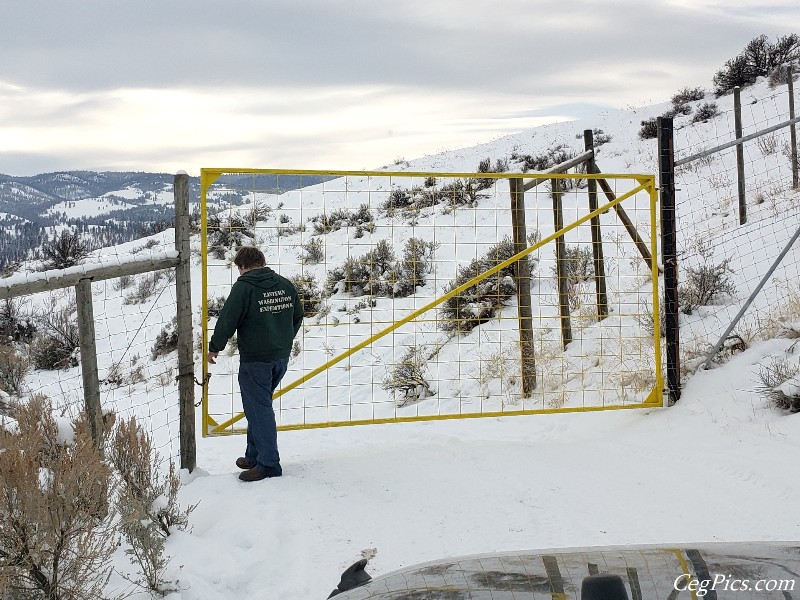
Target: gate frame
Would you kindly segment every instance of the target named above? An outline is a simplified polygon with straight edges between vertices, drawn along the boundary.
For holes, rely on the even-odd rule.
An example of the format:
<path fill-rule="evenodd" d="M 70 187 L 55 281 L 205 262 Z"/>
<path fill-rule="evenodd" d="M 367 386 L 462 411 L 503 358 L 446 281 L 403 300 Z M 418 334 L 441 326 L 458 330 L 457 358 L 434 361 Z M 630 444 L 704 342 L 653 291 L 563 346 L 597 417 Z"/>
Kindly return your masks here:
<path fill-rule="evenodd" d="M 468 288 L 526 257 L 546 244 L 561 237 L 569 231 L 611 209 L 621 217 L 624 213 L 621 202 L 643 191 L 650 196 L 650 232 L 657 232 L 657 210 L 658 196 L 655 175 L 586 173 L 568 175 L 555 172 L 556 167 L 545 172 L 515 173 L 511 172 L 499 173 L 352 171 L 288 169 L 231 169 L 201 168 L 201 248 L 202 270 L 201 298 L 202 316 L 202 340 L 204 357 L 208 347 L 208 290 L 207 195 L 211 186 L 222 174 L 283 175 L 386 177 L 408 178 L 429 176 L 454 178 L 475 177 L 512 180 L 521 178 L 532 180 L 524 184 L 524 189 L 530 189 L 543 181 L 580 178 L 595 180 L 607 187 L 606 177 L 633 181 L 639 185 L 619 196 L 610 195 L 608 202 L 499 264 L 414 311 L 394 323 L 275 392 L 274 398 L 283 395 L 379 339 Z M 635 404 L 609 406 L 536 409 L 475 413 L 443 414 L 356 420 L 352 421 L 281 425 L 277 428 L 282 431 L 357 425 L 539 414 L 663 407 L 663 378 L 661 365 L 658 275 L 653 280 L 654 347 L 656 383 L 644 402 Z M 208 412 L 208 381 L 210 377 L 207 361 L 203 360 L 202 437 L 245 434 L 246 429 L 231 429 L 232 425 L 246 416 L 242 412 L 219 424 Z M 637 235 L 633 239 L 641 253 L 646 253 L 651 273 L 658 274 L 656 235 L 652 233 L 649 250 Z M 580 156 L 583 161 L 594 155 L 592 151 Z"/>

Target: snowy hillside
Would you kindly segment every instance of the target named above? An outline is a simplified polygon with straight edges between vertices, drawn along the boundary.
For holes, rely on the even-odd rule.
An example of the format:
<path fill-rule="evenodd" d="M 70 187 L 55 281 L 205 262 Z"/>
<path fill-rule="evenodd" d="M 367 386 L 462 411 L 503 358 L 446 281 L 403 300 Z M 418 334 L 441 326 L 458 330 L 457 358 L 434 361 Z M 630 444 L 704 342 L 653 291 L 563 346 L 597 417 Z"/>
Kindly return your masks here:
<path fill-rule="evenodd" d="M 500 551 L 609 544 L 766 540 L 800 541 L 800 528 L 794 516 L 800 485 L 788 459 L 800 450 L 799 418 L 775 409 L 759 391 L 761 370 L 778 360 L 799 364 L 793 337 L 800 337 L 800 248 L 792 249 L 745 319 L 748 350 L 728 354 L 709 371 L 692 373 L 800 223 L 800 194 L 787 186 L 788 160 L 779 150 L 789 130 L 776 133 L 776 151 L 748 150 L 748 224 L 737 227 L 735 151 L 678 171 L 678 214 L 681 269 L 730 259 L 734 290 L 682 317 L 684 393 L 674 408 L 567 415 L 547 415 L 290 431 L 279 434 L 284 477 L 253 484 L 239 482 L 233 462 L 245 449 L 242 436 L 198 439 L 198 470 L 183 476 L 182 502 L 199 505 L 191 516 L 192 530 L 171 535 L 166 548 L 173 557 L 167 573 L 182 587 L 170 599 L 240 598 L 325 599 L 344 568 L 363 556 L 372 559 L 367 570 L 376 575 L 439 557 Z M 641 402 L 655 381 L 652 377 L 652 342 L 640 317 L 649 294 L 648 271 L 611 211 L 601 221 L 614 235 L 604 239 L 614 311 L 602 324 L 575 313 L 575 342 L 562 351 L 551 245 L 535 255 L 534 312 L 538 324 L 551 323 L 537 340 L 548 350 L 539 365 L 544 384 L 533 398 L 520 398 L 519 384 L 501 371 L 485 376 L 480 366 L 515 347 L 516 308 L 513 299 L 481 325 L 462 336 L 446 336 L 432 321 L 410 324 L 364 354 L 279 400 L 282 424 L 424 414 Z M 397 176 L 374 184 L 366 179 L 333 180 L 273 197 L 254 193 L 223 213 L 247 215 L 256 202 L 269 202 L 272 210 L 256 224 L 256 242 L 266 250 L 268 263 L 285 275 L 314 276 L 321 286 L 330 270 L 388 240 L 398 257 L 411 237 L 439 243 L 427 282 L 405 298 L 357 296 L 338 286 L 323 302 L 329 309 L 307 319 L 286 384 L 446 291 L 462 267 L 510 234 L 508 181 L 500 179 L 474 207 L 447 212 L 439 205 L 420 211 L 413 222 L 378 210 L 395 188 L 409 189 L 422 180 Z M 154 343 L 174 315 L 174 284 L 166 276 L 93 284 L 100 377 L 108 380 L 102 404 L 146 419 L 163 454 L 177 453 L 177 388 L 174 383 L 175 354 L 155 355 Z M 597 146 L 596 162 L 604 173 L 657 174 L 656 140 L 639 138 L 642 121 L 665 113 L 670 103 L 636 109 L 604 112 L 592 119 L 547 125 L 483 144 L 384 167 L 384 171 L 473 173 L 484 158 L 521 171 L 520 157 L 545 155 L 559 148 L 580 154 L 585 128 L 609 138 Z M 412 345 L 438 349 L 427 373 L 435 390 L 402 407 L 380 384 L 388 368 Z M 693 101 L 692 114 L 704 103 L 716 101 L 721 116 L 692 124 L 691 115 L 675 117 L 677 159 L 732 139 L 731 96 Z M 314 265 L 300 256 L 313 235 L 313 217 L 338 209 L 356 212 L 364 202 L 374 208 L 373 229 L 355 240 L 353 227 L 324 234 L 324 259 Z M 785 93 L 762 82 L 743 92 L 745 133 L 785 120 Z M 81 372 L 75 366 L 61 371 L 33 371 L 26 380 L 28 390 L 43 392 L 64 406 L 80 404 Z M 218 414 L 236 414 L 237 354 L 222 354 L 212 377 L 211 400 Z M 88 261 L 162 253 L 172 248 L 172 229 L 155 236 L 100 250 Z M 544 237 L 554 232 L 551 198 L 544 186 L 527 201 L 528 227 Z M 237 275 L 225 255 L 209 258 L 209 299 L 224 296 Z M 192 291 L 196 333 L 201 330 L 199 237 L 193 237 Z M 565 194 L 565 224 L 587 211 L 572 198 L 585 198 L 585 188 Z M 650 240 L 649 206 L 639 199 L 629 213 Z M 67 298 L 38 296 L 31 301 L 38 307 L 61 307 Z M 587 225 L 569 243 L 587 245 L 590 239 Z M 195 358 L 198 380 L 203 356 L 198 345 Z M 131 572 L 121 549 L 117 567 Z M 123 374 L 115 383 L 109 375 L 115 368 Z M 627 337 L 637 342 L 632 348 L 618 341 Z M 0 283 L 25 279 L 22 273 Z M 127 585 L 116 576 L 111 585 Z"/>

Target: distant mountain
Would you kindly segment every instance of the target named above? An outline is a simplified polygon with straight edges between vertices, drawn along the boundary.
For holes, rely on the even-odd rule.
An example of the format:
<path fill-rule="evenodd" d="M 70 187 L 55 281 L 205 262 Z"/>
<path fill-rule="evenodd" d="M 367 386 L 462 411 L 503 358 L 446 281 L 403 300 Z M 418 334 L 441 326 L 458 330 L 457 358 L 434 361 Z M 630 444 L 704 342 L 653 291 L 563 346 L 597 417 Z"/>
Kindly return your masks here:
<path fill-rule="evenodd" d="M 174 215 L 172 196 L 174 175 L 165 173 L 70 171 L 20 177 L 0 174 L 0 270 L 11 263 L 34 257 L 39 247 L 65 227 L 86 233 L 93 248 L 126 242 L 171 226 Z M 214 186 L 225 188 L 226 194 L 219 194 L 211 201 L 219 206 L 241 204 L 254 186 L 263 191 L 284 191 L 317 184 L 332 178 L 326 177 L 287 175 L 242 175 L 224 175 Z M 200 181 L 198 177 L 189 177 L 190 208 L 199 210 Z"/>

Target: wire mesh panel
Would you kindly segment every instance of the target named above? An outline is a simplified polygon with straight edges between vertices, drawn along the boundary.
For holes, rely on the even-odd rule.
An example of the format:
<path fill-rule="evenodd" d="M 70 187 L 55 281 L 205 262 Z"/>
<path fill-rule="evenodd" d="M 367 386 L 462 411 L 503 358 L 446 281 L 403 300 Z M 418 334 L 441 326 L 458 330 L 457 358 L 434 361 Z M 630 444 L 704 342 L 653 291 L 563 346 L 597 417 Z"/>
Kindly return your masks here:
<path fill-rule="evenodd" d="M 694 156 L 737 139 L 735 109 L 732 96 L 726 96 L 718 99 L 704 121 L 698 122 L 692 127 L 675 126 L 676 170 L 676 207 L 680 280 L 679 293 L 681 337 L 681 369 L 684 376 L 696 370 L 797 230 L 800 225 L 800 192 L 793 188 L 792 155 L 789 127 L 783 127 L 742 143 L 742 178 L 737 165 L 737 147 L 733 147 L 690 160 Z M 800 319 L 800 289 L 798 285 L 800 250 L 796 244 L 774 273 L 730 335 L 716 360 L 722 361 L 760 339 L 776 337 L 785 322 Z M 787 122 L 789 102 L 787 86 L 780 86 L 765 96 L 762 89 L 746 88 L 741 91 L 741 132 L 744 137 Z"/>
<path fill-rule="evenodd" d="M 476 173 L 346 172 L 256 170 L 236 172 L 206 169 L 202 174 L 203 344 L 206 349 L 219 310 L 238 275 L 231 259 L 241 245 L 255 245 L 264 252 L 268 265 L 296 284 L 306 315 L 293 347 L 288 372 L 274 402 L 280 428 L 569 410 L 591 410 L 661 404 L 660 350 L 654 341 L 659 325 L 655 280 L 655 186 L 650 176 L 513 174 L 489 171 Z M 234 340 L 221 353 L 204 390 L 204 434 L 238 433 L 245 426 L 236 377 L 240 360 Z M 515 244 L 512 231 L 511 180 L 520 181 L 526 228 L 524 238 Z M 599 210 L 589 211 L 587 179 L 606 182 Z M 518 306 L 520 282 L 530 290 L 530 318 Z M 295 187 L 302 176 L 316 183 L 288 191 L 284 179 Z M 596 244 L 592 243 L 592 219 L 596 219 Z M 520 326 L 529 333 L 521 344 Z M 210 202 L 224 208 L 211 213 Z"/>
<path fill-rule="evenodd" d="M 179 453 L 176 336 L 176 318 L 175 270 L 171 268 L 91 282 L 92 309 L 101 405 L 103 412 L 111 411 L 126 419 L 135 416 L 149 433 L 162 458 L 176 457 Z M 81 373 L 76 291 L 73 286 L 50 291 L 0 300 L 8 323 L 30 323 L 30 329 L 17 329 L 19 336 L 11 342 L 3 360 L 24 360 L 27 368 L 14 394 L 20 397 L 42 393 L 51 400 L 55 409 L 66 418 L 76 417 L 84 408 L 84 383 Z M 85 266 L 113 268 L 130 262 L 162 259 L 170 253 L 174 254 L 174 230 L 170 230 L 136 241 L 96 250 L 87 257 Z M 63 275 L 62 271 L 19 273 L 3 281 L 12 293 L 15 280 L 22 284 Z"/>

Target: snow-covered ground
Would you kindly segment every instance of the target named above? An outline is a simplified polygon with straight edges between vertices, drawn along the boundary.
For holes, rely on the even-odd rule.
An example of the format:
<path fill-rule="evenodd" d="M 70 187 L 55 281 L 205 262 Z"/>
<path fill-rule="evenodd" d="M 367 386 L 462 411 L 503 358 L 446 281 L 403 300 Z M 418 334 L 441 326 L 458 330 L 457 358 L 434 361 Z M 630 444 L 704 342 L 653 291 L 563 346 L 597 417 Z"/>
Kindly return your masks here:
<path fill-rule="evenodd" d="M 326 598 L 345 568 L 363 556 L 372 558 L 366 570 L 374 576 L 427 560 L 477 553 L 615 544 L 688 544 L 707 541 L 800 540 L 800 525 L 794 516 L 800 489 L 794 458 L 800 450 L 800 417 L 779 414 L 753 390 L 760 362 L 769 355 L 787 349 L 792 341 L 776 340 L 755 346 L 718 369 L 698 374 L 688 382 L 680 403 L 669 409 L 583 414 L 547 415 L 283 432 L 279 436 L 284 477 L 251 484 L 239 482 L 233 460 L 243 452 L 242 438 L 207 438 L 199 441 L 198 468 L 180 494 L 185 503 L 201 502 L 191 517 L 193 531 L 173 535 L 167 547 L 174 557 L 171 569 L 184 589 L 175 599 L 233 599 L 256 597 L 299 600 Z"/>
<path fill-rule="evenodd" d="M 794 462 L 800 443 L 800 419 L 777 411 L 758 392 L 760 370 L 776 358 L 799 362 L 793 339 L 759 335 L 759 331 L 800 330 L 800 304 L 796 287 L 800 250 L 794 250 L 752 308 L 750 348 L 714 369 L 689 376 L 700 361 L 685 360 L 686 382 L 681 401 L 673 408 L 598 413 L 525 416 L 292 431 L 279 434 L 284 477 L 251 484 L 239 482 L 233 461 L 243 452 L 244 437 L 198 438 L 197 471 L 183 474 L 182 503 L 200 503 L 191 516 L 192 531 L 173 533 L 166 546 L 172 558 L 167 574 L 182 588 L 171 600 L 262 598 L 309 600 L 328 596 L 343 569 L 361 557 L 372 558 L 367 570 L 374 575 L 445 556 L 588 545 L 765 540 L 800 541 L 800 526 L 794 515 L 800 487 Z M 748 225 L 738 228 L 731 198 L 736 181 L 710 179 L 729 168 L 729 152 L 703 170 L 681 170 L 678 203 L 682 267 L 700 264 L 694 241 L 708 234 L 712 262 L 729 257 L 738 282 L 735 294 L 680 318 L 700 357 L 705 344 L 713 343 L 800 222 L 798 193 L 774 187 L 785 180 L 786 167 L 772 154 L 750 156 L 751 183 L 769 192 L 768 200 L 751 205 Z M 174 314 L 174 286 L 163 277 L 143 302 L 129 301 L 137 286 L 124 288 L 111 281 L 93 285 L 101 379 L 116 361 L 129 370 L 143 365 L 145 381 L 105 391 L 104 405 L 146 416 L 162 454 L 175 455 L 177 397 L 173 374 L 174 356 L 147 359 L 153 340 Z M 621 111 L 608 111 L 590 120 L 549 125 L 476 146 L 390 166 L 386 170 L 474 172 L 480 160 L 542 153 L 560 144 L 580 153 L 582 130 L 599 128 L 612 139 L 598 148 L 597 163 L 606 173 L 656 173 L 656 141 L 637 138 L 641 121 L 663 113 L 670 104 Z M 463 264 L 483 252 L 508 231 L 507 182 L 498 183 L 482 213 L 465 211 L 460 231 L 473 220 L 492 214 L 487 236 L 464 236 L 431 223 L 428 232 L 442 242 L 439 271 L 417 296 L 397 301 L 382 298 L 370 313 L 374 321 L 395 319 L 439 294 L 455 274 L 455 257 Z M 477 384 L 481 344 L 495 352 L 512 343 L 502 321 L 485 325 L 442 351 L 435 377 L 439 394 L 410 406 L 409 411 L 440 411 L 440 398 L 479 404 L 481 392 L 506 393 L 501 383 Z M 359 330 L 350 310 L 358 300 L 339 293 L 331 299 L 332 313 L 306 323 L 302 350 L 285 382 L 329 359 L 329 350 L 342 351 L 373 330 Z M 350 252 L 347 230 L 325 235 L 326 261 L 316 271 L 297 260 L 298 249 L 311 232 L 260 238 L 269 262 L 285 275 L 307 268 L 323 282 L 324 268 L 339 265 Z M 364 377 L 378 384 L 354 387 L 358 362 L 326 379 L 350 406 L 397 414 L 392 397 L 378 385 L 383 369 L 365 369 Z M 609 256 L 616 261 L 616 302 L 634 306 L 649 294 L 635 250 L 615 252 L 609 239 Z M 580 330 L 578 344 L 550 359 L 559 371 L 608 367 L 592 358 L 605 326 L 588 326 Z M 286 196 L 284 208 L 272 211 L 273 227 L 283 212 L 295 226 L 321 209 L 319 189 L 336 198 L 334 181 Z M 29 386 L 68 403 L 78 401 L 81 383 L 78 369 L 59 372 L 35 372 Z M 691 154 L 703 139 L 708 146 L 730 139 L 722 123 L 689 124 L 687 117 L 676 118 L 678 147 Z M 380 217 L 375 232 L 358 241 L 370 244 L 390 236 L 398 254 L 414 230 L 424 239 L 427 214 L 412 228 Z M 170 247 L 172 230 L 155 236 L 149 249 L 142 240 L 99 251 L 96 260 L 161 254 Z M 745 111 L 746 132 L 781 117 L 774 90 L 761 83 L 746 92 L 748 100 L 763 98 L 764 112 Z M 229 412 L 237 412 L 231 383 L 237 358 L 223 355 L 212 379 Z M 225 292 L 236 276 L 224 259 L 210 261 L 210 294 Z M 433 345 L 444 341 L 429 323 L 395 338 L 400 345 L 418 339 Z M 543 236 L 553 231 L 551 198 L 543 192 L 541 208 L 528 203 L 532 216 L 547 215 L 538 226 Z M 302 408 L 325 406 L 329 393 L 318 388 L 299 395 Z M 551 254 L 540 255 L 538 290 L 551 289 Z M 343 192 L 340 201 L 323 207 L 357 209 L 363 197 Z M 558 310 L 543 300 L 535 305 L 537 319 L 554 319 Z M 615 317 L 613 329 L 634 334 L 635 319 Z M 193 304 L 199 308 L 201 271 L 198 263 L 193 271 Z M 583 375 L 559 401 L 577 404 Z M 390 345 L 375 351 L 383 362 L 404 349 Z M 282 423 L 292 423 L 292 405 L 280 401 Z M 625 386 L 612 378 L 604 381 L 607 395 Z M 447 366 L 464 361 L 467 371 L 454 376 Z M 716 100 L 726 119 L 733 99 Z M 632 211 L 645 231 L 648 212 Z M 121 548 L 117 565 L 132 572 Z M 513 317 L 517 309 L 512 302 L 500 315 Z M 558 346 L 558 325 L 549 334 Z M 542 397 L 542 406 L 553 407 L 552 398 Z M 614 212 L 602 217 L 611 227 Z M 372 200 L 389 194 L 385 186 Z"/>

